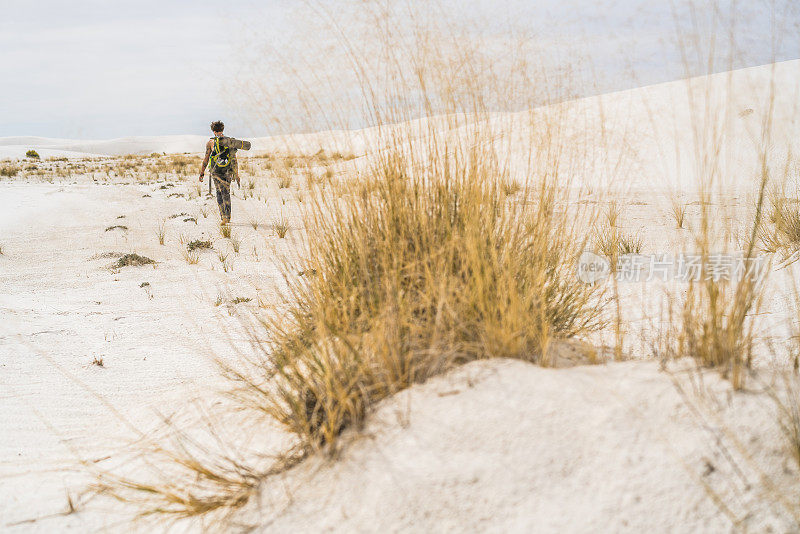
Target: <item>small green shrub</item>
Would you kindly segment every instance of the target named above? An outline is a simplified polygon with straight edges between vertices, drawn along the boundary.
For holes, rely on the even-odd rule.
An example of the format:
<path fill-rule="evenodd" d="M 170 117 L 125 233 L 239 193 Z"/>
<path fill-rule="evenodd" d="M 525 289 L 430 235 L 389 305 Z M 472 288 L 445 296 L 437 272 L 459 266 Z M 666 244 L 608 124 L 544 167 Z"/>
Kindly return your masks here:
<path fill-rule="evenodd" d="M 119 268 L 130 266 L 139 266 L 151 264 L 155 264 L 155 261 L 147 257 L 141 256 L 135 253 L 130 253 L 126 254 L 119 258 L 115 265 L 118 269 Z"/>
<path fill-rule="evenodd" d="M 35 150 L 31 149 L 26 152 L 26 157 L 29 158 L 36 159 L 40 159 L 40 157 L 38 153 Z"/>
<path fill-rule="evenodd" d="M 188 243 L 187 248 L 190 251 L 201 249 L 208 249 L 212 248 L 212 242 L 207 240 L 205 241 L 198 240 L 194 240 Z"/>

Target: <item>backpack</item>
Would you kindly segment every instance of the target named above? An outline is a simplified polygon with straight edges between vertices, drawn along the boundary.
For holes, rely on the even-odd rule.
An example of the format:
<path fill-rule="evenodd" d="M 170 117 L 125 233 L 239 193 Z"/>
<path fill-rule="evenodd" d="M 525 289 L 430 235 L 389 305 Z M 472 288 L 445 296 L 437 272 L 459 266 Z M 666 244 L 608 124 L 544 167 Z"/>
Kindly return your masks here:
<path fill-rule="evenodd" d="M 214 166 L 214 170 L 219 170 L 224 173 L 229 167 L 232 159 L 231 156 L 231 151 L 226 142 L 222 144 L 220 142 L 220 137 L 215 136 L 212 140 L 214 141 L 211 158 L 211 160 Z"/>

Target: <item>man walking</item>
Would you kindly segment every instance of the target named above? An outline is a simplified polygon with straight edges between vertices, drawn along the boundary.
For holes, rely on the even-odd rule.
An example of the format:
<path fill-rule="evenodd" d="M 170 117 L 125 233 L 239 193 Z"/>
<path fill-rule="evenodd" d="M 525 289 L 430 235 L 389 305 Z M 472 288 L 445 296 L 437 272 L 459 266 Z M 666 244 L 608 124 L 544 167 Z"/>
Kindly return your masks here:
<path fill-rule="evenodd" d="M 211 160 L 210 179 L 214 182 L 217 200 L 223 225 L 229 224 L 231 220 L 231 204 L 230 191 L 231 183 L 234 179 L 240 185 L 236 155 L 238 149 L 250 150 L 251 142 L 238 140 L 224 135 L 224 124 L 220 121 L 216 121 L 211 124 L 211 129 L 214 135 L 206 144 L 206 151 L 199 178 L 200 182 L 204 181 L 204 176 L 207 165 Z"/>

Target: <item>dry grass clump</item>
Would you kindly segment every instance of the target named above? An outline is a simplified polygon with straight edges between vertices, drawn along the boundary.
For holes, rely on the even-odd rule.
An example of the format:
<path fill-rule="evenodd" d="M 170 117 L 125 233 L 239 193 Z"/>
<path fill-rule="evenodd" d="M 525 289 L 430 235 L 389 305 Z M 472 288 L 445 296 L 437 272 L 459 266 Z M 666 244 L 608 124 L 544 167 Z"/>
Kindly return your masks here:
<path fill-rule="evenodd" d="M 605 226 L 595 230 L 595 239 L 596 249 L 614 263 L 620 256 L 630 254 L 640 254 L 643 247 L 643 239 L 639 233 L 627 233 L 620 230 L 615 226 Z"/>
<path fill-rule="evenodd" d="M 224 238 L 230 238 L 231 236 L 231 226 L 228 224 L 224 224 L 224 223 L 220 225 L 220 235 Z"/>
<path fill-rule="evenodd" d="M 511 357 L 541 363 L 551 340 L 579 335 L 600 325 L 595 288 L 578 283 L 571 268 L 581 243 L 567 229 L 566 220 L 553 214 L 554 189 L 543 183 L 530 202 L 507 206 L 503 173 L 490 155 L 474 149 L 456 158 L 432 159 L 427 171 L 416 171 L 399 153 L 383 160 L 373 169 L 371 194 L 346 196 L 338 201 L 327 196 L 316 197 L 309 232 L 309 243 L 300 270 L 316 274 L 291 280 L 284 312 L 269 323 L 273 337 L 272 352 L 264 369 L 271 387 L 230 370 L 242 385 L 238 393 L 270 415 L 296 436 L 305 451 L 333 444 L 344 428 L 360 425 L 370 407 L 384 397 L 452 367 L 478 358 Z"/>
<path fill-rule="evenodd" d="M 278 185 L 279 189 L 285 189 L 291 187 L 293 179 L 291 173 L 288 168 L 281 170 L 278 174 Z"/>
<path fill-rule="evenodd" d="M 790 254 L 800 248 L 800 208 L 797 203 L 789 202 L 785 197 L 772 195 L 770 205 L 770 211 L 767 220 L 758 233 L 763 249 L 768 252 Z"/>
<path fill-rule="evenodd" d="M 183 251 L 183 257 L 186 262 L 191 265 L 195 265 L 199 263 L 200 256 L 198 250 L 193 249 L 191 250 L 188 249 Z"/>
<path fill-rule="evenodd" d="M 20 167 L 16 165 L 12 164 L 0 164 L 0 177 L 8 177 L 8 178 L 17 176 L 20 171 Z"/>
<path fill-rule="evenodd" d="M 767 162 L 769 140 L 766 136 L 754 150 L 754 156 L 761 166 L 752 218 L 744 222 L 744 238 L 740 244 L 743 250 L 737 255 L 729 251 L 737 229 L 732 228 L 731 218 L 721 217 L 719 213 L 711 208 L 714 188 L 720 185 L 722 176 L 718 142 L 712 132 L 702 131 L 698 136 L 710 145 L 697 163 L 700 179 L 698 197 L 701 211 L 697 229 L 693 230 L 697 264 L 689 279 L 689 284 L 678 320 L 676 351 L 678 355 L 694 357 L 702 366 L 718 369 L 731 383 L 734 389 L 742 389 L 751 365 L 755 341 L 755 319 L 763 297 L 767 271 L 756 254 L 759 235 L 763 234 L 767 188 L 772 179 Z"/>
<path fill-rule="evenodd" d="M 686 204 L 681 202 L 676 199 L 673 199 L 671 205 L 671 214 L 676 223 L 676 227 L 680 229 L 684 228 L 686 211 Z"/>
<path fill-rule="evenodd" d="M 282 216 L 272 222 L 272 227 L 273 231 L 279 238 L 283 239 L 287 234 L 289 229 L 289 225 L 288 220 Z"/>

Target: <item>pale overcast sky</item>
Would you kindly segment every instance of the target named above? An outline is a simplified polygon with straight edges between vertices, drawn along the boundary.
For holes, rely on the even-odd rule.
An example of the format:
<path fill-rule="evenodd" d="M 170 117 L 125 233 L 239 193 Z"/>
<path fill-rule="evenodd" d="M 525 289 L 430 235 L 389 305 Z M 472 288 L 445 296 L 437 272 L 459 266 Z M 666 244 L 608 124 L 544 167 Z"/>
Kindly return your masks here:
<path fill-rule="evenodd" d="M 292 26 L 303 25 L 304 8 L 308 17 L 314 16 L 302 0 L 161 0 L 74 0 L 33 0 L 26 2 L 0 0 L 0 56 L 3 75 L 0 79 L 0 136 L 32 135 L 90 139 L 136 135 L 205 134 L 211 119 L 222 118 L 239 132 L 269 133 L 239 111 L 243 105 L 226 89 L 231 76 L 248 75 L 235 64 L 252 39 L 270 42 L 274 48 L 294 47 Z M 669 41 L 676 24 L 667 1 L 633 0 L 599 2 L 595 0 L 443 0 L 457 11 L 501 32 L 508 21 L 559 40 L 582 42 L 606 89 L 619 89 L 632 84 L 660 82 L 682 76 L 680 61 Z M 761 64 L 772 60 L 797 59 L 800 40 L 795 10 L 777 20 L 783 29 L 780 45 L 775 48 L 773 26 L 767 7 L 771 1 L 741 1 L 743 15 L 740 30 L 746 36 L 739 66 Z M 636 81 L 621 75 L 635 71 Z M 706 10 L 710 2 L 694 2 Z M 321 4 L 330 7 L 336 0 L 329 0 Z"/>

